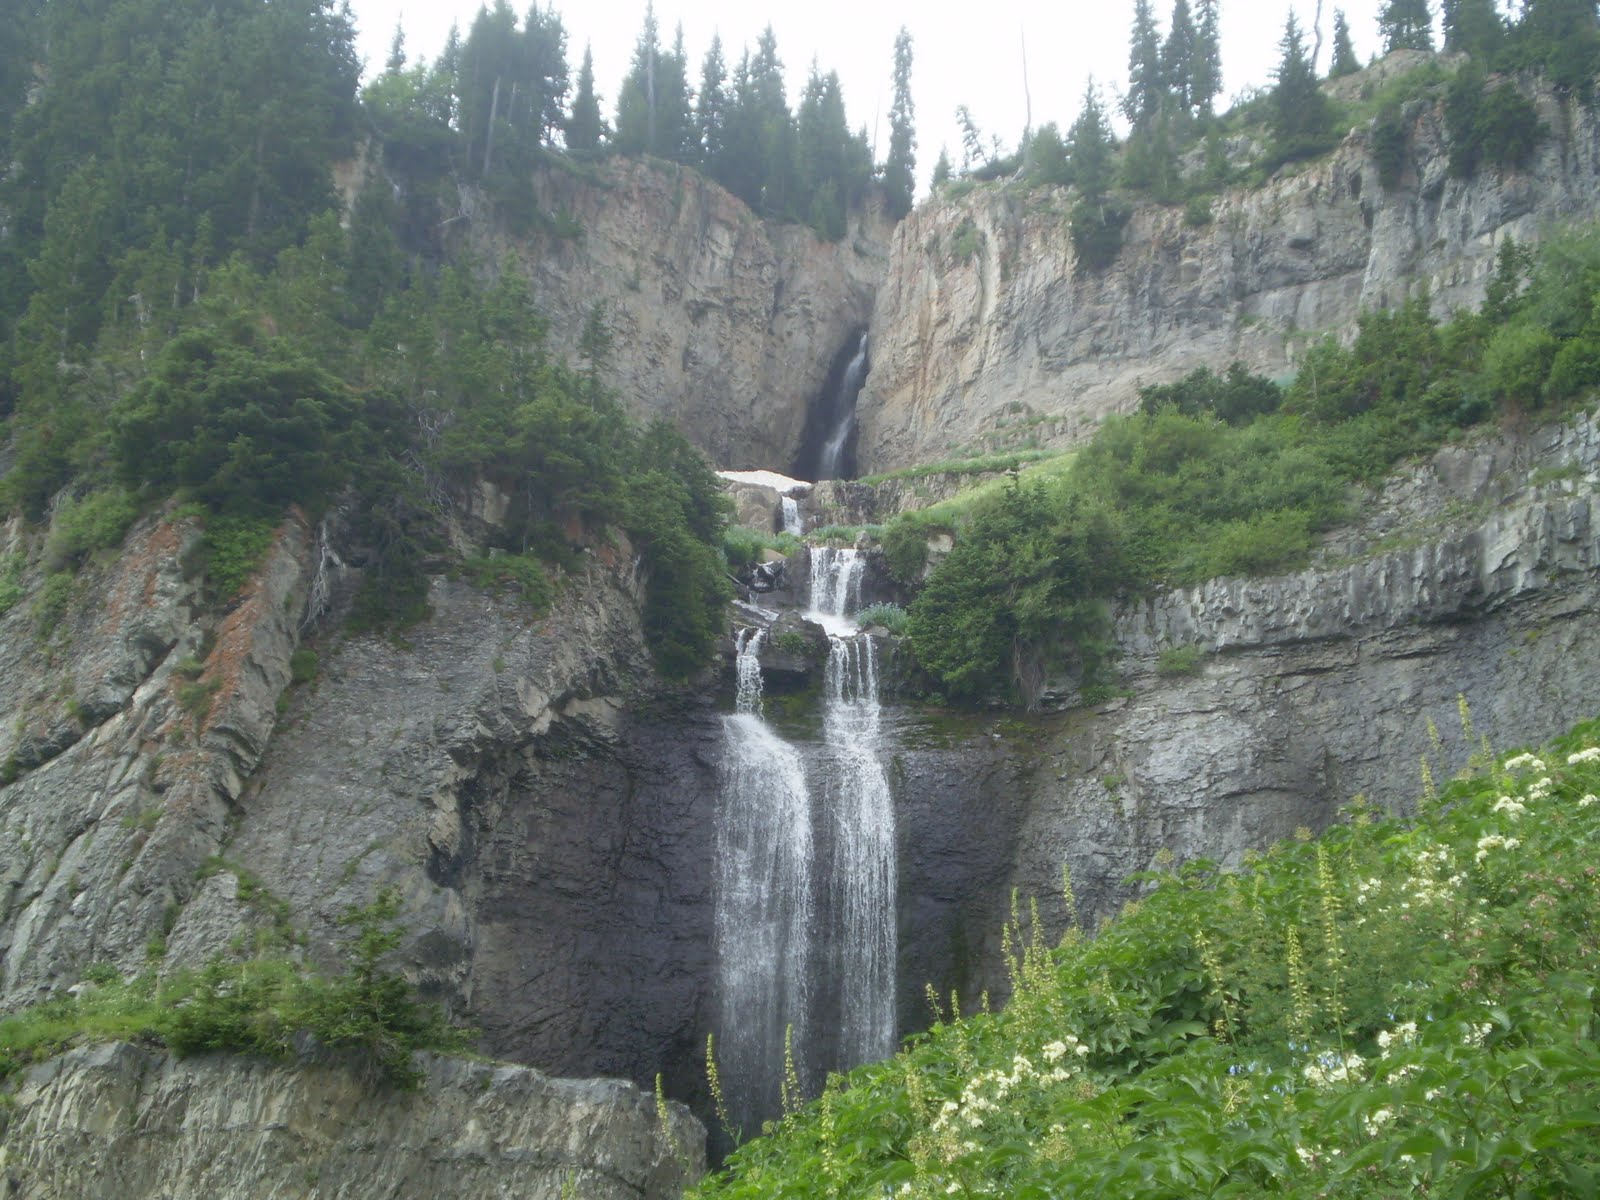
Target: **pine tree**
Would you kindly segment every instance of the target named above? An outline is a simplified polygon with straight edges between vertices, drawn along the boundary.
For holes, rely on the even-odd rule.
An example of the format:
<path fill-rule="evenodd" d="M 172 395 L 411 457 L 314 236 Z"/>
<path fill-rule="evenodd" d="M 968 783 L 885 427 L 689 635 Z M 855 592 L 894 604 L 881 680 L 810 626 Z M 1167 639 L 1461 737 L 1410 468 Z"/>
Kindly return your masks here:
<path fill-rule="evenodd" d="M 1135 0 L 1134 17 L 1128 61 L 1129 87 L 1123 103 L 1125 117 L 1136 126 L 1149 122 L 1160 109 L 1162 96 L 1161 46 L 1150 0 Z"/>
<path fill-rule="evenodd" d="M 1104 109 L 1092 79 L 1087 85 L 1080 113 L 1068 133 L 1067 142 L 1068 160 L 1072 181 L 1086 197 L 1098 198 L 1104 195 L 1113 182 L 1113 157 L 1114 143 Z"/>
<path fill-rule="evenodd" d="M 655 154 L 659 152 L 658 132 L 659 110 L 658 76 L 661 57 L 658 25 L 651 2 L 646 5 L 643 28 L 637 40 L 631 66 L 618 95 L 614 143 L 617 149 L 628 154 Z"/>
<path fill-rule="evenodd" d="M 714 178 L 720 178 L 726 152 L 726 127 L 728 116 L 727 72 L 720 35 L 715 34 L 702 64 L 700 85 L 696 100 L 695 133 L 699 146 L 700 161 L 704 170 Z"/>
<path fill-rule="evenodd" d="M 1167 38 L 1162 53 L 1162 74 L 1168 94 L 1185 113 L 1193 106 L 1193 90 L 1197 37 L 1188 0 L 1175 0 Z"/>
<path fill-rule="evenodd" d="M 577 80 L 576 90 L 567 124 L 565 142 L 569 150 L 585 152 L 598 150 L 605 132 L 598 95 L 595 90 L 592 50 L 587 44 Z"/>
<path fill-rule="evenodd" d="M 1270 123 L 1278 155 L 1286 160 L 1320 151 L 1326 138 L 1329 115 L 1327 100 L 1321 92 L 1295 16 L 1291 9 L 1280 45 L 1282 56 L 1275 75 L 1276 83 L 1272 96 Z"/>
<path fill-rule="evenodd" d="M 756 50 L 750 66 L 750 96 L 758 138 L 760 185 L 759 211 L 768 216 L 779 218 L 794 218 L 801 215 L 793 211 L 793 124 L 786 99 L 782 63 L 777 51 L 775 33 L 769 24 L 758 39 Z"/>
<path fill-rule="evenodd" d="M 888 155 L 883 168 L 883 182 L 887 193 L 889 211 L 892 217 L 898 218 L 910 211 L 915 187 L 915 150 L 914 107 L 910 91 L 910 78 L 912 66 L 912 39 L 907 29 L 903 26 L 897 34 L 894 45 L 893 78 L 893 98 L 890 110 L 890 138 Z"/>
<path fill-rule="evenodd" d="M 1209 117 L 1213 111 L 1213 100 L 1222 92 L 1222 71 L 1219 23 L 1219 0 L 1200 0 L 1199 11 L 1200 15 L 1193 72 L 1192 102 L 1202 115 Z"/>
<path fill-rule="evenodd" d="M 1466 53 L 1475 59 L 1485 62 L 1491 61 L 1504 39 L 1505 25 L 1495 8 L 1494 0 L 1443 0 L 1442 9 L 1444 48 L 1448 51 Z"/>
<path fill-rule="evenodd" d="M 1355 53 L 1346 17 L 1342 9 L 1336 9 L 1334 15 L 1332 58 L 1329 71 L 1329 79 L 1338 78 L 1355 73 L 1360 70 L 1360 64 Z"/>
<path fill-rule="evenodd" d="M 949 181 L 952 173 L 952 168 L 947 147 L 941 146 L 940 155 L 934 167 L 931 179 L 931 189 L 936 192 L 941 186 Z"/>
<path fill-rule="evenodd" d="M 1399 49 L 1433 51 L 1432 18 L 1428 0 L 1386 0 L 1378 19 L 1386 54 Z"/>

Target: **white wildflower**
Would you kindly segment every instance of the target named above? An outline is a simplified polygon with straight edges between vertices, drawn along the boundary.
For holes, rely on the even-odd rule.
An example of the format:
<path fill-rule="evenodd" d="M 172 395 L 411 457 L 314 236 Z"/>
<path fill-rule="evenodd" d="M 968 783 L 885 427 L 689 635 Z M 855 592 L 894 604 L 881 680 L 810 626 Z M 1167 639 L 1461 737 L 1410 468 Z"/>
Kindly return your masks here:
<path fill-rule="evenodd" d="M 1581 809 L 1586 808 L 1596 803 L 1597 797 L 1593 794 L 1586 794 L 1577 801 L 1577 807 Z"/>
<path fill-rule="evenodd" d="M 1517 819 L 1527 811 L 1526 805 L 1513 797 L 1502 796 L 1497 799 L 1492 807 L 1491 811 L 1497 813 L 1503 812 L 1509 815 L 1513 820 Z"/>
<path fill-rule="evenodd" d="M 1378 1109 L 1362 1120 L 1368 1135 L 1374 1137 L 1378 1135 L 1384 1126 L 1393 1120 L 1393 1111 L 1386 1106 Z"/>
<path fill-rule="evenodd" d="M 1568 766 L 1588 763 L 1600 763 L 1600 747 L 1590 747 L 1568 756 L 1567 761 Z"/>
<path fill-rule="evenodd" d="M 1517 771 L 1528 769 L 1542 774 L 1546 768 L 1544 762 L 1530 753 L 1525 753 L 1504 761 L 1503 768 L 1508 771 Z"/>
<path fill-rule="evenodd" d="M 1066 1047 L 1062 1041 L 1054 1041 L 1043 1047 L 1042 1052 L 1045 1061 L 1051 1063 L 1056 1062 L 1066 1054 Z"/>

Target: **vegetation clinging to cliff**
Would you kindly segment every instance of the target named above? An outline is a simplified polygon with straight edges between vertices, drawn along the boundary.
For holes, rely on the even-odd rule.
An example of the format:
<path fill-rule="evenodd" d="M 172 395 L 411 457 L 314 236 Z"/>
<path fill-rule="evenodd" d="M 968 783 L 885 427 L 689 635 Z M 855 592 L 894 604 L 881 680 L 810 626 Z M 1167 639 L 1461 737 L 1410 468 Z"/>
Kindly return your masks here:
<path fill-rule="evenodd" d="M 1422 763 L 1421 817 L 1409 827 L 1356 802 L 1345 825 L 1280 845 L 1233 875 L 1159 854 L 1144 897 L 1090 940 L 1072 928 L 1054 949 L 1016 904 L 1005 941 L 1014 995 L 1003 1012 L 960 1016 L 952 1000 L 932 995 L 937 1024 L 895 1059 L 831 1079 L 822 1097 L 739 1150 L 697 1193 L 700 1197 L 901 1196 L 1192 1196 L 1593 1195 L 1600 1169 L 1600 812 L 1600 722 L 1589 721 L 1539 755 L 1492 756 L 1481 746 L 1458 781 L 1434 793 L 1447 768 L 1438 751 Z"/>
<path fill-rule="evenodd" d="M 1109 418 L 1067 471 L 1035 482 L 1024 473 L 1003 493 L 976 503 L 958 530 L 958 543 L 911 604 L 908 631 L 917 659 L 946 696 L 970 700 L 1009 696 L 1031 703 L 1047 673 L 1073 667 L 1092 689 L 1105 663 L 1105 601 L 1158 586 L 1189 585 L 1214 576 L 1278 572 L 1303 565 L 1319 534 L 1343 518 L 1349 485 L 1377 481 L 1401 458 L 1434 449 L 1454 432 L 1490 417 L 1568 402 L 1600 386 L 1600 316 L 1592 301 L 1600 286 L 1600 233 L 1592 231 L 1551 242 L 1528 279 L 1530 257 L 1507 238 L 1483 310 L 1440 324 L 1422 295 L 1391 311 L 1367 313 L 1348 347 L 1330 337 L 1310 347 L 1288 389 L 1235 367 L 1220 377 L 1203 369 L 1174 384 L 1145 389 L 1139 414 Z M 905 583 L 914 584 L 923 564 L 914 550 L 928 524 L 924 514 L 897 518 L 883 538 Z"/>
<path fill-rule="evenodd" d="M 446 569 L 444 534 L 472 489 L 487 481 L 508 495 L 510 511 L 479 550 L 536 556 L 556 576 L 625 532 L 648 569 L 646 626 L 662 670 L 683 676 L 706 659 L 719 626 L 726 585 L 715 554 L 724 515 L 719 484 L 675 428 L 639 429 L 603 386 L 609 340 L 604 312 L 593 311 L 576 366 L 553 357 L 519 269 L 441 258 L 435 210 L 421 220 L 374 171 L 343 222 L 333 188 L 335 162 L 351 154 L 361 116 L 348 17 L 322 0 L 269 8 L 244 0 L 204 9 L 120 0 L 99 20 L 57 4 L 26 15 L 19 30 L 41 70 L 31 104 L 0 95 L 0 136 L 19 166 L 0 179 L 7 224 L 0 248 L 0 404 L 9 445 L 0 508 L 52 520 L 49 569 L 73 568 L 91 551 L 115 545 L 135 514 L 175 493 L 201 505 L 212 596 L 230 600 L 290 504 L 317 516 L 336 510 L 347 561 L 365 575 L 354 618 L 365 627 L 424 614 L 428 573 Z M 145 53 L 129 59 L 113 30 L 137 27 Z M 488 133 L 469 123 L 458 132 L 482 150 Z M 407 100 L 438 117 L 427 92 Z M 449 155 L 428 160 L 442 175 L 450 169 Z M 119 114 L 116 121 L 83 118 L 84 111 Z M 501 138 L 501 154 L 514 158 L 515 138 Z"/>

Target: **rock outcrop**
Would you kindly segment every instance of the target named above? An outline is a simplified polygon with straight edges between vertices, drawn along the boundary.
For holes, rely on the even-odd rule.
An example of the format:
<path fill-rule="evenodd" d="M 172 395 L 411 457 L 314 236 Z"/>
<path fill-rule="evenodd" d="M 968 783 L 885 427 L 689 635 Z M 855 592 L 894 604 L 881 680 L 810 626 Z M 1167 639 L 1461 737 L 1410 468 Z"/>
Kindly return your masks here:
<path fill-rule="evenodd" d="M 13 1200 L 260 1200 L 285 1196 L 366 1200 L 404 1196 L 510 1196 L 547 1200 L 576 1196 L 601 1200 L 667 1200 L 704 1170 L 703 1129 L 681 1106 L 669 1104 L 664 1125 L 653 1098 L 622 1082 L 554 1080 L 531 1069 L 419 1056 L 422 1079 L 416 1091 L 398 1092 L 335 1060 L 308 1058 L 292 1066 L 217 1054 L 183 1061 L 123 1042 L 76 1049 L 27 1071 L 0 1109 L 0 1194 Z"/>
<path fill-rule="evenodd" d="M 1550 226 L 1600 215 L 1600 111 L 1541 91 L 1535 98 L 1550 135 L 1522 171 L 1481 170 L 1472 180 L 1450 179 L 1443 115 L 1438 105 L 1412 106 L 1407 158 L 1398 187 L 1381 185 L 1368 129 L 1355 129 L 1327 159 L 1283 169 L 1263 187 L 1217 196 L 1206 224 L 1190 224 L 1183 209 L 1140 204 L 1127 227 L 1119 259 L 1103 273 L 1078 275 L 1066 215 L 1073 197 L 1059 190 L 985 185 L 959 198 L 924 203 L 896 228 L 889 266 L 871 321 L 872 367 L 858 403 L 860 469 L 868 473 L 1023 444 L 1067 445 L 1088 435 L 1101 414 L 1133 407 L 1138 385 L 1166 382 L 1202 365 L 1219 368 L 1236 359 L 1272 377 L 1290 370 L 1306 339 L 1351 330 L 1362 308 L 1392 304 L 1426 285 L 1439 313 L 1480 302 L 1502 236 L 1535 243 Z"/>
<path fill-rule="evenodd" d="M 833 357 L 866 325 L 886 265 L 890 223 L 876 210 L 856 214 L 846 239 L 824 242 L 807 227 L 759 220 L 740 200 L 698 173 L 675 165 L 618 158 L 583 168 L 552 166 L 537 171 L 531 180 L 536 207 L 551 218 L 552 231 L 525 238 L 508 237 L 485 208 L 469 215 L 467 240 L 481 261 L 514 264 L 528 275 L 534 302 L 549 320 L 552 346 L 574 357 L 591 310 L 600 304 L 613 340 L 603 376 L 639 417 L 667 416 L 722 467 L 741 469 L 787 465 L 799 450 L 808 407 L 823 389 Z"/>
<path fill-rule="evenodd" d="M 1319 830 L 1358 794 L 1391 811 L 1407 811 L 1422 791 L 1422 760 L 1442 784 L 1489 740 L 1497 750 L 1538 741 L 1594 714 L 1600 702 L 1600 633 L 1592 617 L 1600 600 L 1600 426 L 1592 415 L 1569 426 L 1444 450 L 1389 485 L 1369 521 L 1333 545 L 1321 566 L 1272 579 L 1222 580 L 1162 595 L 1122 613 L 1117 626 L 1128 694 L 1100 707 L 1040 721 L 1020 752 L 1032 765 L 1012 881 L 1058 920 L 1060 867 L 1071 865 L 1080 907 L 1093 918 L 1104 917 L 1133 892 L 1121 882 L 1129 873 L 1155 868 L 1162 849 L 1181 861 L 1204 857 L 1229 865 L 1304 826 Z M 1464 734 L 1458 699 L 1469 705 L 1472 731 Z"/>

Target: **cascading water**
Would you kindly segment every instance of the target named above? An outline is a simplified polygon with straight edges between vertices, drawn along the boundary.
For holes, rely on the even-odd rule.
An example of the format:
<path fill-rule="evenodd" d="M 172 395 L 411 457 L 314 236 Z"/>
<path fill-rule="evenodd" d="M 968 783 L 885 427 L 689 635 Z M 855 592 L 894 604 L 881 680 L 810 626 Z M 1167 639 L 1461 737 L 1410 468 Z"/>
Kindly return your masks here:
<path fill-rule="evenodd" d="M 895 1046 L 896 918 L 896 858 L 892 796 L 882 764 L 881 711 L 875 648 L 871 638 L 861 635 L 850 615 L 858 606 L 864 561 L 854 549 L 815 548 L 811 555 L 810 618 L 823 624 L 831 636 L 823 724 L 824 739 L 832 761 L 824 804 L 831 817 L 832 883 L 830 896 L 835 928 L 834 948 L 842 990 L 839 1053 L 842 1070 L 889 1056 Z"/>
<path fill-rule="evenodd" d="M 850 443 L 856 426 L 856 402 L 865 380 L 868 364 L 868 335 L 863 332 L 856 352 L 844 371 L 838 390 L 832 398 L 831 411 L 833 422 L 821 447 L 815 479 L 836 479 L 845 474 Z"/>
<path fill-rule="evenodd" d="M 737 643 L 738 688 L 735 714 L 723 717 L 726 751 L 722 765 L 717 850 L 715 925 L 720 1016 L 717 1058 L 729 1110 L 753 1133 L 762 1118 L 779 1114 L 786 1031 L 798 1065 L 808 1060 L 810 983 L 813 972 L 811 937 L 814 909 L 812 878 L 813 847 L 811 801 L 799 752 L 776 735 L 763 719 L 759 651 L 763 633 L 743 631 Z"/>
<path fill-rule="evenodd" d="M 827 669 L 824 735 L 835 761 L 829 806 L 833 819 L 833 908 L 838 929 L 836 949 L 841 987 L 840 1069 L 888 1057 L 895 1048 L 896 906 L 896 860 L 892 795 L 880 760 L 881 722 L 875 649 L 870 636 L 833 637 Z"/>
<path fill-rule="evenodd" d="M 798 501 L 795 497 L 786 495 L 781 498 L 782 532 L 801 536 L 804 532 L 804 522 L 800 512 Z"/>
<path fill-rule="evenodd" d="M 736 713 L 723 718 L 726 747 L 721 771 L 716 876 L 717 979 L 720 1013 L 715 1057 L 733 1124 L 752 1134 L 764 1119 L 780 1115 L 786 1039 L 803 1093 L 823 1067 L 845 1069 L 889 1056 L 895 1047 L 896 933 L 896 858 L 892 798 L 884 770 L 876 650 L 849 616 L 859 605 L 864 562 L 856 550 L 816 549 L 811 551 L 810 619 L 823 624 L 830 636 L 823 716 L 822 772 L 815 778 L 824 838 L 813 837 L 813 807 L 801 755 L 764 721 L 759 651 L 765 634 L 746 630 L 736 640 Z M 828 880 L 813 880 L 814 862 L 829 867 Z"/>

